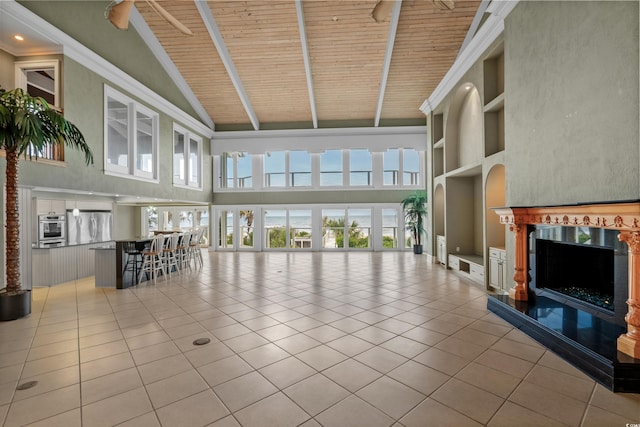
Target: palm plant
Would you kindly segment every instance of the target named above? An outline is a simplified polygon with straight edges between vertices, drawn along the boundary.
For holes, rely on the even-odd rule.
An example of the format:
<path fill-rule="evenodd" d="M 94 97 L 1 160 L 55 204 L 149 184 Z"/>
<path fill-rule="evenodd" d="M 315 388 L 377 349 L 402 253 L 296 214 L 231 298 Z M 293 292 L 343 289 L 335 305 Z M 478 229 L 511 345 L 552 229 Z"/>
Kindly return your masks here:
<path fill-rule="evenodd" d="M 0 149 L 4 149 L 6 154 L 6 246 L 5 259 L 7 284 L 4 295 L 8 296 L 22 293 L 21 287 L 19 263 L 20 258 L 19 243 L 18 172 L 19 157 L 37 158 L 39 153 L 48 145 L 60 146 L 67 145 L 84 153 L 86 165 L 93 163 L 92 153 L 82 134 L 74 124 L 68 121 L 42 98 L 31 96 L 20 88 L 7 91 L 0 87 Z"/>
<path fill-rule="evenodd" d="M 401 203 L 405 216 L 405 224 L 407 229 L 411 232 L 414 243 L 414 251 L 418 250 L 420 251 L 415 253 L 421 253 L 422 237 L 425 233 L 424 222 L 427 212 L 426 204 L 427 202 L 427 196 L 425 191 L 417 191 L 406 197 Z M 416 248 L 416 246 L 420 246 L 420 248 Z"/>

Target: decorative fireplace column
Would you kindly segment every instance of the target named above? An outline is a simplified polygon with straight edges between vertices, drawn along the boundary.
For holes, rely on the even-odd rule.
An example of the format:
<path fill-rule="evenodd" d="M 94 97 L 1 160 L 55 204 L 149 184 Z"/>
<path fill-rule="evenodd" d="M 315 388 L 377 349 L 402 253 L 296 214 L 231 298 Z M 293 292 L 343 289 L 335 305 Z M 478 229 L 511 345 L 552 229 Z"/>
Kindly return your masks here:
<path fill-rule="evenodd" d="M 640 283 L 640 231 L 622 231 L 619 236 L 619 240 L 626 242 L 629 248 L 628 256 L 629 292 L 629 297 L 627 301 L 628 308 L 628 312 L 625 317 L 627 324 L 627 333 L 619 337 L 617 341 L 617 346 L 618 350 L 635 358 L 640 358 L 640 286 L 637 285 Z"/>
<path fill-rule="evenodd" d="M 625 317 L 628 332 L 617 339 L 617 350 L 640 360 L 640 201 L 631 203 L 619 203 L 546 207 L 507 207 L 494 209 L 503 224 L 509 225 L 511 231 L 515 233 L 515 272 L 514 276 L 515 286 L 509 290 L 509 297 L 517 301 L 527 301 L 529 280 L 528 272 L 529 256 L 528 225 L 553 225 L 612 229 L 620 231 L 619 240 L 626 242 L 628 246 L 629 296 L 627 301 L 628 311 Z"/>

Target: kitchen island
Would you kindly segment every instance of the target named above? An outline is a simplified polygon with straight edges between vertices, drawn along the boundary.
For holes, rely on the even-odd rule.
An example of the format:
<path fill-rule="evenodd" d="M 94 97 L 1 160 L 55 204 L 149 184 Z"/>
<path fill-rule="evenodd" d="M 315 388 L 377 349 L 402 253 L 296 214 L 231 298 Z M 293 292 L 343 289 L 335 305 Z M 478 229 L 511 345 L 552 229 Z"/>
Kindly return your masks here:
<path fill-rule="evenodd" d="M 152 239 L 147 237 L 143 238 L 137 238 L 122 240 L 116 240 L 115 245 L 115 249 L 113 252 L 115 271 L 111 270 L 115 275 L 115 287 L 118 289 L 124 289 L 137 284 L 137 277 L 134 277 L 133 272 L 129 271 L 124 272 L 124 266 L 125 268 L 127 254 L 124 251 L 124 243 L 130 242 L 134 242 L 137 250 L 142 252 L 146 246 L 150 244 Z M 96 287 L 98 282 L 98 278 L 96 274 Z M 143 280 L 147 279 L 143 276 Z"/>
<path fill-rule="evenodd" d="M 43 247 L 33 244 L 31 249 L 32 259 L 31 265 L 32 273 L 32 283 L 33 287 L 45 287 L 52 286 L 95 275 L 95 257 L 92 249 L 111 244 L 112 246 L 114 242 L 87 243 L 86 244 Z"/>

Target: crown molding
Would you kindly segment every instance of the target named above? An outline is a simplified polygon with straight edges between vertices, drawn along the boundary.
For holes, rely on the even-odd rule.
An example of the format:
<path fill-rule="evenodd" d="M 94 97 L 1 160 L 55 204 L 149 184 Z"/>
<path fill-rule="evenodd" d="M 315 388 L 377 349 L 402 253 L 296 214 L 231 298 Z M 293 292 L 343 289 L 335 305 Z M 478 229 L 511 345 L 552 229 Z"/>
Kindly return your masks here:
<path fill-rule="evenodd" d="M 144 101 L 174 118 L 198 133 L 208 138 L 213 137 L 213 130 L 143 84 L 83 45 L 79 42 L 45 20 L 27 9 L 13 0 L 2 0 L 0 4 L 0 13 L 25 25 L 33 28 L 37 28 L 51 40 L 63 46 L 63 54 L 132 95 Z"/>

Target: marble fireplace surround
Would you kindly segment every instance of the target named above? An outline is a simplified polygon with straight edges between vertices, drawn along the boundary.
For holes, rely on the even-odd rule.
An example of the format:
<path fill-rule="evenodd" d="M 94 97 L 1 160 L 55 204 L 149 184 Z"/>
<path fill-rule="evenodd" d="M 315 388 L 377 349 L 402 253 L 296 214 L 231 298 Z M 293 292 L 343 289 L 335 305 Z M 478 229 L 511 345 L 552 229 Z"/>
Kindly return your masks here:
<path fill-rule="evenodd" d="M 640 391 L 640 201 L 536 207 L 506 207 L 493 209 L 500 218 L 500 222 L 508 226 L 515 238 L 514 275 L 515 286 L 509 290 L 509 297 L 489 298 L 488 308 L 513 323 L 523 326 L 523 330 L 536 338 L 549 335 L 549 331 L 543 325 L 539 331 L 535 316 L 527 316 L 526 313 L 535 311 L 535 304 L 541 305 L 548 304 L 541 298 L 539 302 L 529 288 L 529 231 L 537 225 L 551 225 L 572 227 L 581 226 L 615 230 L 619 232 L 618 239 L 628 245 L 628 288 L 627 312 L 625 316 L 626 328 L 613 329 L 609 330 L 610 339 L 604 340 L 611 348 L 601 353 L 608 354 L 612 366 L 599 366 L 598 371 L 603 370 L 609 372 L 603 382 L 616 391 Z M 567 341 L 572 346 L 571 339 L 564 336 L 552 337 L 562 348 Z M 567 355 L 574 355 L 575 349 L 564 349 Z M 624 379 L 620 382 L 615 378 L 622 372 Z M 586 365 L 598 364 L 603 361 L 596 360 L 597 363 L 590 361 Z M 594 354 L 595 358 L 599 360 L 599 355 Z M 599 372 L 593 377 L 598 379 Z"/>

